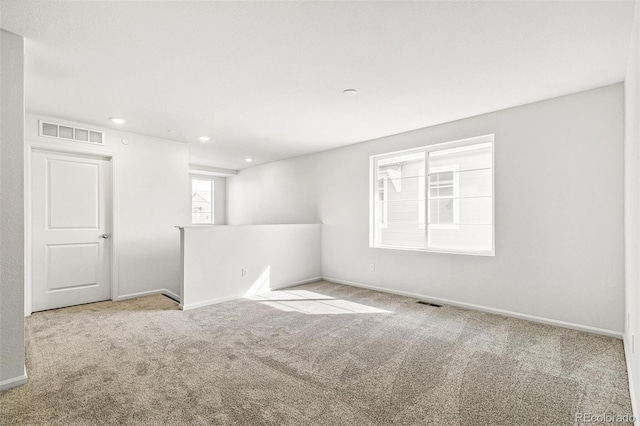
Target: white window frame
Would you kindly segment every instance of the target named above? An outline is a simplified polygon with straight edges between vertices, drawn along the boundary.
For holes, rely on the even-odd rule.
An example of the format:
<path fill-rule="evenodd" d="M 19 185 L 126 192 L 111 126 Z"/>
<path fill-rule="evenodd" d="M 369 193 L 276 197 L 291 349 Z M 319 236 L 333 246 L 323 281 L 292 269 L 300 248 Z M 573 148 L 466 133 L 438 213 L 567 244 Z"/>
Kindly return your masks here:
<path fill-rule="evenodd" d="M 452 141 L 392 152 L 387 152 L 370 156 L 370 193 L 369 247 L 376 249 L 404 250 L 439 253 L 487 256 L 495 256 L 495 232 L 496 226 L 495 215 L 495 134 L 489 134 L 481 136 Z M 491 146 L 491 168 L 492 234 L 492 246 L 490 250 L 455 250 L 441 249 L 428 246 L 428 238 L 429 202 L 430 198 L 429 193 L 428 175 L 431 171 L 429 167 L 429 152 L 474 145 L 490 142 Z M 375 208 L 378 195 L 377 178 L 377 168 L 379 164 L 384 164 L 386 158 L 401 155 L 409 156 L 421 152 L 425 152 L 425 183 L 424 187 L 425 219 L 425 226 L 418 227 L 425 230 L 425 247 L 420 248 L 385 245 L 377 245 L 375 240 L 376 226 Z M 459 229 L 459 224 L 430 225 L 436 229 Z M 458 195 L 457 177 L 455 172 L 454 197 Z M 434 169 L 440 171 L 452 170 L 451 166 Z M 454 223 L 458 222 L 459 212 L 457 218 L 454 206 Z"/>
<path fill-rule="evenodd" d="M 198 226 L 206 226 L 215 225 L 215 182 L 212 176 L 196 174 L 189 174 L 189 190 L 190 199 L 189 205 L 190 211 L 190 221 L 191 225 Z M 210 181 L 211 185 L 211 223 L 193 223 L 193 206 L 192 202 L 193 192 L 193 179 L 206 181 Z"/>
<path fill-rule="evenodd" d="M 418 200 L 418 229 L 426 229 L 428 210 L 426 200 L 426 193 L 428 186 L 427 181 L 427 177 L 425 174 L 426 166 L 425 164 L 425 168 L 420 168 L 418 171 L 418 179 L 423 178 L 418 181 L 418 192 L 417 196 Z M 421 199 L 421 194 L 425 198 Z"/>

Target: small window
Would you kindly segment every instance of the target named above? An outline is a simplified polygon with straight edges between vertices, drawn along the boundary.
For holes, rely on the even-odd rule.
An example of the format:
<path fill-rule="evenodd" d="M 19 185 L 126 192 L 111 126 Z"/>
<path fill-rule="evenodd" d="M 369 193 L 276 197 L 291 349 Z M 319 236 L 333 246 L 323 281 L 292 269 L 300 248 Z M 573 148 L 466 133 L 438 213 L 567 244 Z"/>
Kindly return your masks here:
<path fill-rule="evenodd" d="M 105 139 L 104 132 L 93 130 L 89 130 L 65 125 L 46 122 L 40 120 L 38 121 L 39 131 L 39 136 L 44 136 L 68 140 L 71 141 L 104 145 Z"/>
<path fill-rule="evenodd" d="M 90 142 L 95 143 L 102 144 L 103 142 L 103 134 L 102 132 L 90 131 Z"/>
<path fill-rule="evenodd" d="M 79 141 L 84 141 L 84 142 L 88 141 L 88 131 L 84 129 L 77 129 L 79 128 L 75 129 L 75 139 Z"/>
<path fill-rule="evenodd" d="M 42 123 L 41 130 L 41 134 L 45 136 L 58 137 L 58 126 L 54 124 L 46 123 Z"/>
<path fill-rule="evenodd" d="M 371 157 L 373 197 L 371 216 L 371 247 L 419 250 L 458 253 L 494 255 L 493 135 L 379 155 Z"/>
<path fill-rule="evenodd" d="M 59 133 L 58 137 L 68 139 L 73 139 L 74 130 L 72 127 L 62 126 L 63 125 L 59 126 Z"/>
<path fill-rule="evenodd" d="M 214 183 L 211 178 L 196 176 L 191 176 L 191 197 L 192 219 L 192 224 L 214 224 Z"/>

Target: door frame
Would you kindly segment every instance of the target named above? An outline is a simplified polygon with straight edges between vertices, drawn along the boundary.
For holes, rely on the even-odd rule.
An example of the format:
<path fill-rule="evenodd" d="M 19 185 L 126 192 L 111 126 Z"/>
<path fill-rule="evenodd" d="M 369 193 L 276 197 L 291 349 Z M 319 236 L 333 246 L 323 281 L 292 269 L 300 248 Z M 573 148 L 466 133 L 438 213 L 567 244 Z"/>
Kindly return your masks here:
<path fill-rule="evenodd" d="M 117 183 L 116 175 L 117 165 L 117 155 L 113 152 L 100 150 L 51 145 L 46 143 L 25 141 L 25 166 L 24 181 L 25 195 L 24 199 L 25 205 L 25 239 L 24 243 L 25 249 L 24 255 L 25 263 L 25 316 L 30 316 L 32 312 L 33 291 L 32 286 L 32 269 L 33 265 L 32 252 L 32 192 L 31 188 L 32 178 L 32 151 L 42 151 L 57 154 L 72 154 L 110 160 L 111 193 L 107 196 L 111 203 L 111 233 L 110 256 L 111 262 L 110 275 L 111 301 L 117 301 L 119 292 L 118 273 L 119 264 L 117 254 L 119 232 L 118 234 Z"/>

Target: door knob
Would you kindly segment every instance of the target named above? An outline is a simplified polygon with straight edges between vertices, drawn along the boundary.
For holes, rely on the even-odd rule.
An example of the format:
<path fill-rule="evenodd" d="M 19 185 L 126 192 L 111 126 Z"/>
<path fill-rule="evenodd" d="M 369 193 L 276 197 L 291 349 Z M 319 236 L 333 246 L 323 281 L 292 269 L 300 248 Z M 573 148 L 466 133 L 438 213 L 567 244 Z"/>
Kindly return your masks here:
<path fill-rule="evenodd" d="M 100 235 L 100 238 L 107 239 L 110 237 L 109 234 L 105 234 L 107 233 Z"/>

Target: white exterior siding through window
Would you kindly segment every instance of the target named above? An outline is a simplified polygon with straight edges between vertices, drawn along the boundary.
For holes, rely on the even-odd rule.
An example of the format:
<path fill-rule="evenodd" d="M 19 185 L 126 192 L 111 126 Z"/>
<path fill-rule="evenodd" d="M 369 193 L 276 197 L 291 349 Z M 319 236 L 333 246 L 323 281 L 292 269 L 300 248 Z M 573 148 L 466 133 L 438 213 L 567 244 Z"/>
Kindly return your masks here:
<path fill-rule="evenodd" d="M 371 217 L 371 247 L 392 248 L 456 253 L 494 255 L 493 134 L 475 138 L 384 154 L 371 157 L 373 197 Z"/>

